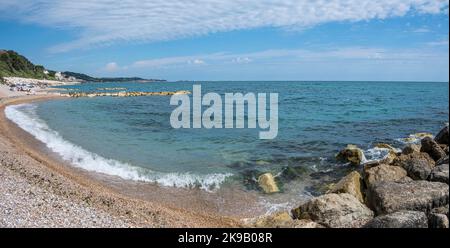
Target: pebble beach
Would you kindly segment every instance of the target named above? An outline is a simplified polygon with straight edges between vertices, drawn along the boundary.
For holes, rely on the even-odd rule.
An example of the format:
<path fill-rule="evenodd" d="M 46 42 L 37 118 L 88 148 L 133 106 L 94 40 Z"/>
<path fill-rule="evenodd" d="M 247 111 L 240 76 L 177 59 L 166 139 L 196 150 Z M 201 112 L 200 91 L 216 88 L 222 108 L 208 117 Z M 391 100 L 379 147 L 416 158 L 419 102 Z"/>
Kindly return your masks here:
<path fill-rule="evenodd" d="M 2 94 L 0 104 L 0 223 L 0 227 L 187 227 L 228 227 L 241 225 L 237 220 L 176 209 L 147 201 L 129 198 L 84 177 L 75 171 L 62 165 L 34 149 L 37 143 L 27 134 L 6 119 L 4 115 L 4 109 L 5 105 L 41 100 L 48 100 L 59 96 L 52 94 L 43 94 L 32 96 L 26 96 L 22 94 L 6 95 Z"/>

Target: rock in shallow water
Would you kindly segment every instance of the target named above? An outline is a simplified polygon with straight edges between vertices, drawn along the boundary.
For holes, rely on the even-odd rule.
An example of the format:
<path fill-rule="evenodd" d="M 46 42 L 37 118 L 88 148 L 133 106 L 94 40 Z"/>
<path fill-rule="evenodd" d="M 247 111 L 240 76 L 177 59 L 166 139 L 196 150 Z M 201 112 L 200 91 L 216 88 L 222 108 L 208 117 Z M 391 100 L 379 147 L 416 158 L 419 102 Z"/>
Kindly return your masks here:
<path fill-rule="evenodd" d="M 303 219 L 309 219 L 326 227 L 337 228 L 354 228 L 361 227 L 373 218 L 373 212 L 352 195 L 346 193 L 338 194 L 327 194 L 314 198 L 297 208 L 292 210 L 294 218 Z"/>
<path fill-rule="evenodd" d="M 339 152 L 336 156 L 337 159 L 342 161 L 349 162 L 353 165 L 355 165 L 356 166 L 361 164 L 361 163 L 365 158 L 363 151 L 355 145 L 348 144 L 346 148 Z"/>
<path fill-rule="evenodd" d="M 380 216 L 378 216 L 369 222 L 363 227 L 368 228 L 428 228 L 428 218 L 424 212 L 416 211 L 403 210 L 389 214 Z"/>
<path fill-rule="evenodd" d="M 258 177 L 258 183 L 265 193 L 274 193 L 279 192 L 279 189 L 272 174 L 270 173 L 265 173 Z"/>
<path fill-rule="evenodd" d="M 364 202 L 364 198 L 361 189 L 361 176 L 358 172 L 354 171 L 349 174 L 343 178 L 336 184 L 334 185 L 330 191 L 330 193 L 348 193 L 352 195 L 357 198 L 360 202 Z"/>
<path fill-rule="evenodd" d="M 449 164 L 444 164 L 434 167 L 430 175 L 429 180 L 432 181 L 446 183 L 448 184 L 449 182 Z"/>
<path fill-rule="evenodd" d="M 410 210 L 427 212 L 434 208 L 447 205 L 449 201 L 449 188 L 447 184 L 438 182 L 418 181 L 412 181 L 403 183 L 395 182 L 385 182 L 379 183 L 368 189 L 366 199 L 369 206 L 379 215 L 393 213 L 400 210 Z"/>

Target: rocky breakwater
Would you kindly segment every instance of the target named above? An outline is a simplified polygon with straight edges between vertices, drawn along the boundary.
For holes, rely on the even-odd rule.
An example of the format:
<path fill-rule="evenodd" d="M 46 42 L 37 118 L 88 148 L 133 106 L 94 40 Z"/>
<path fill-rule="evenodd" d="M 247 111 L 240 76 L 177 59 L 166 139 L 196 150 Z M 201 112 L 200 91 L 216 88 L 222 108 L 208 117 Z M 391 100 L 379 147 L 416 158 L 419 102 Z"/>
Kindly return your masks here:
<path fill-rule="evenodd" d="M 120 92 L 76 92 L 62 93 L 59 95 L 66 97 L 78 98 L 81 97 L 127 97 L 148 96 L 169 96 L 179 94 L 189 94 L 192 92 L 188 91 L 178 91 L 170 92 L 166 91 L 158 92 L 130 92 L 122 91 Z"/>
<path fill-rule="evenodd" d="M 377 144 L 377 147 L 389 148 L 389 153 L 383 160 L 364 163 L 362 151 L 353 145 L 347 147 L 337 155 L 337 158 L 349 162 L 356 169 L 336 183 L 326 194 L 311 199 L 288 212 L 282 212 L 250 221 L 249 225 L 257 227 L 304 227 L 313 228 L 317 227 L 342 228 L 449 228 L 449 167 L 448 160 L 449 152 L 448 145 L 449 130 L 448 125 L 438 133 L 434 139 L 428 135 L 422 137 L 419 144 L 409 144 L 401 150 L 397 150 L 388 145 Z"/>

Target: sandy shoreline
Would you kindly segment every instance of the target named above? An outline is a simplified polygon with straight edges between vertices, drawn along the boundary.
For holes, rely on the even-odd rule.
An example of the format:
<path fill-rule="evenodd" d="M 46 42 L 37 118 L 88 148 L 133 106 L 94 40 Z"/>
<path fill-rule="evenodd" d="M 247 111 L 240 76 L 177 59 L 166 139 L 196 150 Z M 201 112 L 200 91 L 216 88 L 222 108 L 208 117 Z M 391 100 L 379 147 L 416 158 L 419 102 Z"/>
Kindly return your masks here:
<path fill-rule="evenodd" d="M 38 141 L 12 123 L 5 117 L 4 109 L 7 105 L 23 103 L 33 101 L 55 99 L 59 96 L 47 94 L 49 95 L 23 96 L 11 98 L 1 98 L 0 104 L 0 227 L 7 227 L 136 227 L 236 227 L 241 225 L 237 219 L 219 216 L 202 212 L 202 213 L 166 205 L 150 199 L 144 200 L 119 193 L 114 189 L 82 174 L 79 170 L 65 166 L 51 156 L 42 152 L 38 147 Z"/>

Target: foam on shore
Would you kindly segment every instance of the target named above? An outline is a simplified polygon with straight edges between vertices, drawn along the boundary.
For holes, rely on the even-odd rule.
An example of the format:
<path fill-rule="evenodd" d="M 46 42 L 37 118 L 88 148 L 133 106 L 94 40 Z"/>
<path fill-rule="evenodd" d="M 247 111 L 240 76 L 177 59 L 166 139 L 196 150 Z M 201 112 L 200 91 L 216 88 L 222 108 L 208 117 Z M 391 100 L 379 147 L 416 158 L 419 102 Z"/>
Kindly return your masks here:
<path fill-rule="evenodd" d="M 112 159 L 105 158 L 95 153 L 86 150 L 81 147 L 66 140 L 56 131 L 51 129 L 36 113 L 36 105 L 32 104 L 20 104 L 18 105 L 10 105 L 5 108 L 5 114 L 7 118 L 15 123 L 21 128 L 32 135 L 38 140 L 42 142 L 52 151 L 60 155 L 62 159 L 77 167 L 90 171 L 107 174 L 129 180 L 158 183 L 163 186 L 191 188 L 198 187 L 204 190 L 216 190 L 232 174 L 228 173 L 215 173 L 202 175 L 187 173 L 167 173 L 157 172 Z"/>

